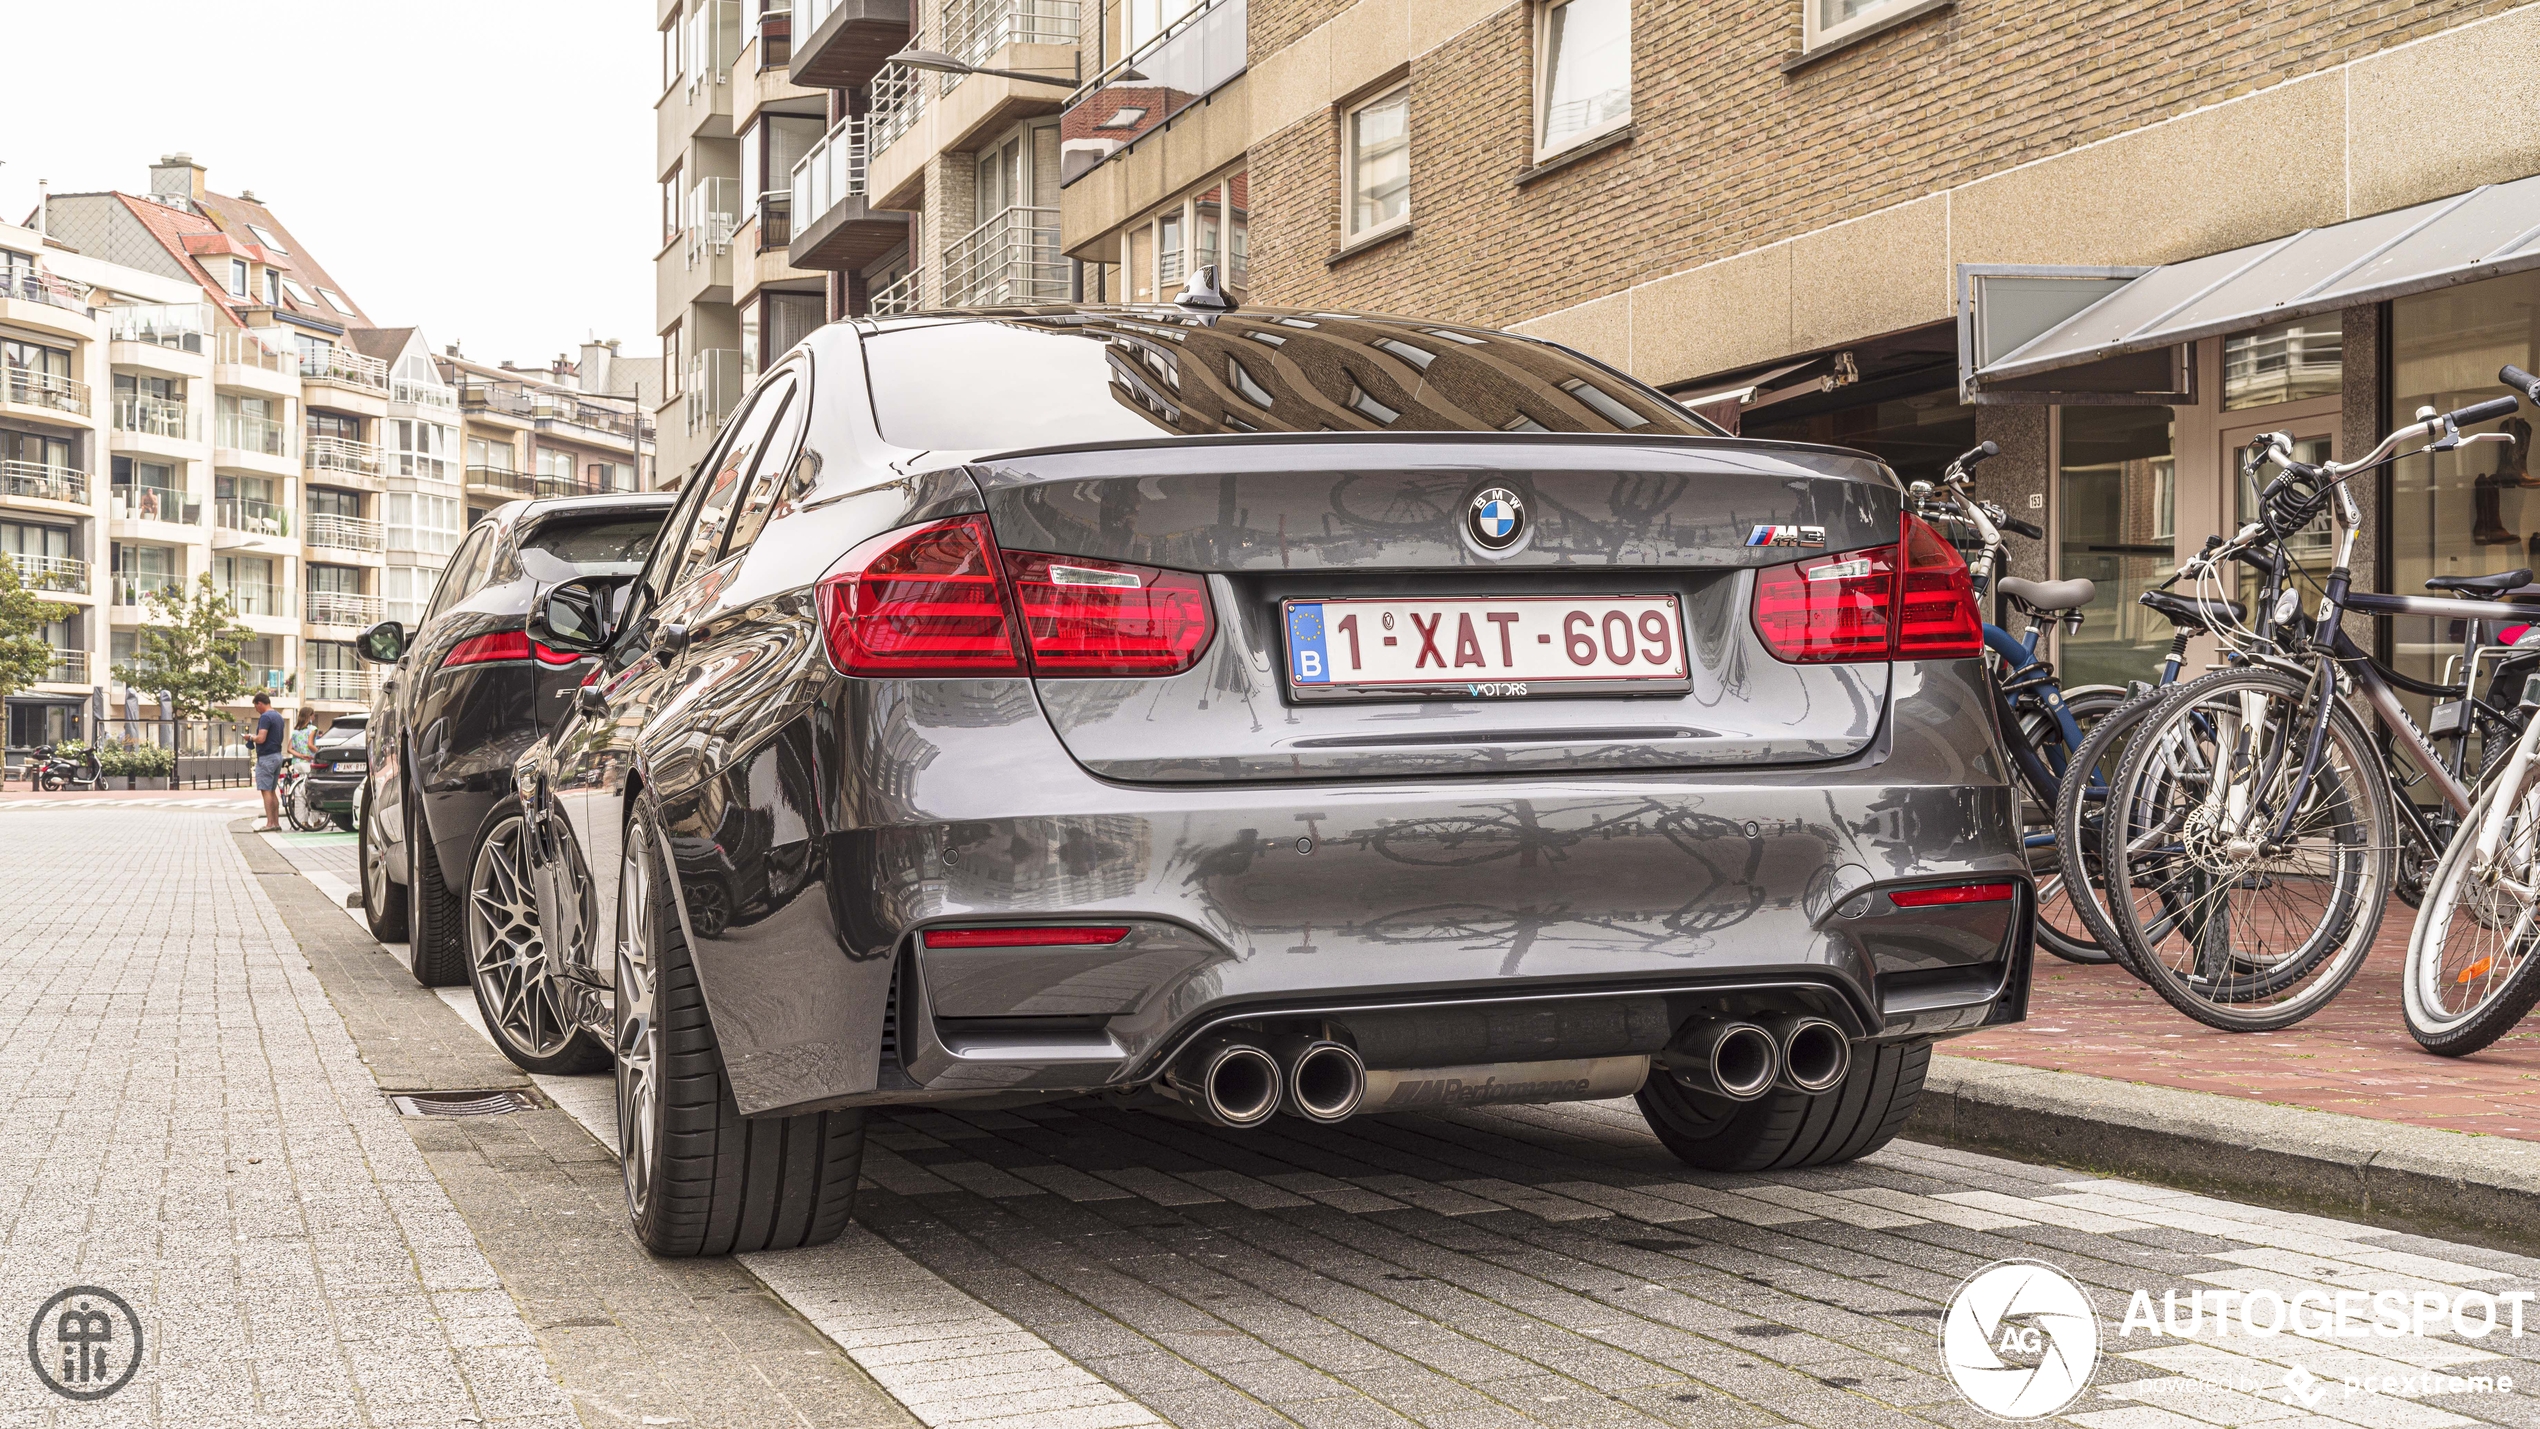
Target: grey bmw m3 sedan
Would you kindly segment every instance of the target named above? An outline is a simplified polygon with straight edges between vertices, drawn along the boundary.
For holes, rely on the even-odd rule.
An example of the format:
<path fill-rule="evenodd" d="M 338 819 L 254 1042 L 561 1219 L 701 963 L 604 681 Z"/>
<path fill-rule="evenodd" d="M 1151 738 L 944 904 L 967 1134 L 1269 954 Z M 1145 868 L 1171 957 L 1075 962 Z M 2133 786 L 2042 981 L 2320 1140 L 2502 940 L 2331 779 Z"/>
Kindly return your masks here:
<path fill-rule="evenodd" d="M 1727 437 L 1668 398 L 1570 350 L 1503 332 L 1388 317 L 1234 308 L 1188 295 L 1177 305 L 989 310 L 835 322 L 758 380 L 689 481 L 641 575 L 557 585 L 530 616 L 533 639 L 600 658 L 569 713 L 519 762 L 514 783 L 538 925 L 518 950 L 527 994 L 615 1061 L 628 1204 L 641 1239 L 659 1254 L 714 1254 L 825 1241 L 850 1217 L 867 1108 L 911 1103 L 987 1109 L 1095 1094 L 1232 1129 L 1484 1104 L 1634 1096 L 1660 1140 L 1693 1166 L 1744 1171 L 1844 1161 L 1884 1145 L 1914 1106 L 1934 1040 L 2024 1015 L 2034 900 L 1964 563 L 1909 507 L 1892 471 L 1858 451 Z"/>

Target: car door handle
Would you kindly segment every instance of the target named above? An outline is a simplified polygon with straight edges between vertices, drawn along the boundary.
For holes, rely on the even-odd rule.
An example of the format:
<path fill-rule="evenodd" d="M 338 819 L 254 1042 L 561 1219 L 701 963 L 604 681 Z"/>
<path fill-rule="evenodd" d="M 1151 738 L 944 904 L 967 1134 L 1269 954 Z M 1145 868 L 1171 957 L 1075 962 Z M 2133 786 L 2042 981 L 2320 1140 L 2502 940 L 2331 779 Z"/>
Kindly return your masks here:
<path fill-rule="evenodd" d="M 655 647 L 664 655 L 675 655 L 685 650 L 690 642 L 690 628 L 683 624 L 667 623 L 658 627 L 655 636 Z"/>
<path fill-rule="evenodd" d="M 577 709 L 586 713 L 599 713 L 605 710 L 606 702 L 603 687 L 595 681 L 577 687 L 575 698 Z"/>

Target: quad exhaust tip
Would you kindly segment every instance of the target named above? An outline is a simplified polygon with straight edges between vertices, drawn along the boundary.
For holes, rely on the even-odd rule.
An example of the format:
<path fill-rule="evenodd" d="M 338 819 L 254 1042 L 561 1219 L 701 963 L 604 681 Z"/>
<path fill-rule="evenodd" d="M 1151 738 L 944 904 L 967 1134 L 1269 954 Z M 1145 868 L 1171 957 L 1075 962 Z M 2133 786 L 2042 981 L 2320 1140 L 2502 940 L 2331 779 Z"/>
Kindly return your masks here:
<path fill-rule="evenodd" d="M 1292 1036 L 1273 1039 L 1271 1049 L 1285 1068 L 1285 1083 L 1279 1109 L 1310 1122 L 1332 1125 L 1357 1112 L 1367 1092 L 1367 1071 L 1358 1053 L 1346 1044 L 1326 1039 Z"/>
<path fill-rule="evenodd" d="M 1778 1042 L 1780 1071 L 1774 1085 L 1812 1096 L 1826 1094 L 1841 1086 L 1849 1072 L 1850 1040 L 1839 1026 L 1824 1018 L 1811 1016 L 1787 1016 L 1769 1021 L 1768 1028 Z"/>
<path fill-rule="evenodd" d="M 1279 1111 L 1287 1082 L 1280 1065 L 1265 1049 L 1252 1043 L 1230 1039 L 1210 1039 L 1191 1049 L 1176 1061 L 1164 1080 L 1179 1098 L 1217 1124 L 1238 1129 L 1257 1127 Z"/>

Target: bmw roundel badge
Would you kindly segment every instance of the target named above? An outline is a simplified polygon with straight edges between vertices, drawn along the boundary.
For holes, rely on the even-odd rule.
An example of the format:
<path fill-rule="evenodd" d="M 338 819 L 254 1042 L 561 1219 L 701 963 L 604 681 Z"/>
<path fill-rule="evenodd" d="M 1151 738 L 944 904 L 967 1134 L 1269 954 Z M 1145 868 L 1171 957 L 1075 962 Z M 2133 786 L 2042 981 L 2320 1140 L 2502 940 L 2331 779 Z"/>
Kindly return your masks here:
<path fill-rule="evenodd" d="M 1490 487 L 1475 493 L 1469 506 L 1466 519 L 1468 534 L 1483 551 L 1495 553 L 1508 551 L 1518 545 L 1526 533 L 1527 517 L 1522 497 L 1506 487 Z"/>

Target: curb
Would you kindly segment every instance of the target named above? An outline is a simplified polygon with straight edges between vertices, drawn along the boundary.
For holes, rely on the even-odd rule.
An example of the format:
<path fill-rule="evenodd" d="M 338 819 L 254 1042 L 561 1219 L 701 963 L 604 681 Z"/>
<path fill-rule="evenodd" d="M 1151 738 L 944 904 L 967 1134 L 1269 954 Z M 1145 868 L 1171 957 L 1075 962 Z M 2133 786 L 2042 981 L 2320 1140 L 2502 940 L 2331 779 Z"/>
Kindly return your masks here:
<path fill-rule="evenodd" d="M 1919 1105 L 1901 1136 L 1953 1147 L 2032 1159 L 2438 1237 L 2540 1252 L 2540 1142 L 2444 1131 L 2232 1097 L 1935 1054 Z"/>

